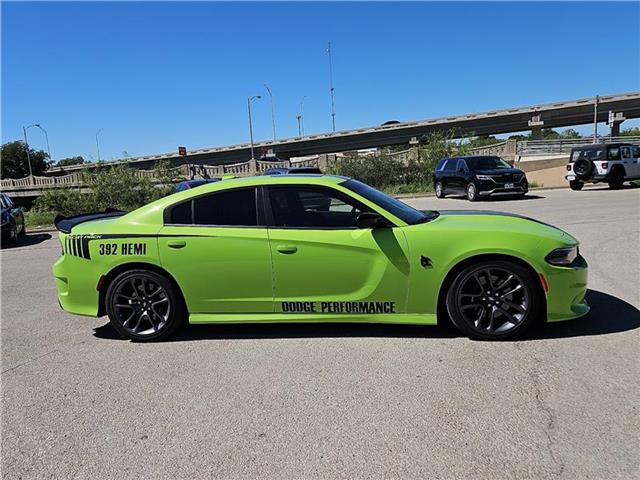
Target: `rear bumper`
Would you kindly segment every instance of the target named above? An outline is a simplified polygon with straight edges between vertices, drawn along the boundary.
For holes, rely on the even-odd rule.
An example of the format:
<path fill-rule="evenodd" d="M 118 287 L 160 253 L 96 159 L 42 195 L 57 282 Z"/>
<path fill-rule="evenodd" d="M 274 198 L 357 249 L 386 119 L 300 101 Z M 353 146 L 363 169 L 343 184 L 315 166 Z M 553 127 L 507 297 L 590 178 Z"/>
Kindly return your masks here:
<path fill-rule="evenodd" d="M 548 322 L 560 321 L 573 319 L 581 317 L 585 315 L 589 312 L 590 308 L 585 299 L 587 290 L 588 270 L 585 260 L 581 266 L 573 267 L 557 267 L 549 266 L 544 273 L 545 278 L 548 284 L 547 301 L 547 318 Z"/>
<path fill-rule="evenodd" d="M 52 268 L 59 303 L 62 309 L 70 313 L 86 316 L 98 316 L 99 293 L 96 288 L 99 277 L 89 268 L 78 263 L 84 261 L 84 259 L 68 256 L 62 256 L 54 264 Z M 68 272 L 73 269 L 73 276 L 71 279 Z"/>

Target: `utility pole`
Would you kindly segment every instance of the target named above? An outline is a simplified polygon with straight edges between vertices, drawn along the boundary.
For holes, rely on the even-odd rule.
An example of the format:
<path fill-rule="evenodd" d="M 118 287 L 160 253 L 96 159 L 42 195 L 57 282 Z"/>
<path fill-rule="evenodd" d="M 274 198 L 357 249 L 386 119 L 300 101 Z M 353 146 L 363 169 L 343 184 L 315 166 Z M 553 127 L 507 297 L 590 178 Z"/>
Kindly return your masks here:
<path fill-rule="evenodd" d="M 252 96 L 247 98 L 249 124 L 250 142 L 251 160 L 255 160 L 254 152 L 253 129 L 252 124 L 251 103 L 253 99 L 259 99 L 262 97 L 258 95 L 256 96 Z"/>
<path fill-rule="evenodd" d="M 297 115 L 296 117 L 298 128 L 298 136 L 300 137 L 302 136 L 301 123 L 302 116 L 301 115 Z"/>
<path fill-rule="evenodd" d="M 331 44 L 332 43 L 328 42 L 327 51 L 329 62 L 329 68 L 330 90 L 331 106 L 332 128 L 333 133 L 336 131 L 335 120 L 335 112 L 334 89 L 333 82 L 332 63 L 331 48 Z"/>
<path fill-rule="evenodd" d="M 274 143 L 276 140 L 276 125 L 275 120 L 274 105 L 272 93 L 268 85 L 264 84 L 264 86 L 268 93 L 270 99 L 271 111 L 272 122 L 273 138 Z"/>
<path fill-rule="evenodd" d="M 598 109 L 599 99 L 599 95 L 596 95 L 594 106 L 594 126 L 593 143 L 597 143 L 597 119 Z"/>
<path fill-rule="evenodd" d="M 26 127 L 23 126 L 23 131 L 25 143 L 29 172 L 30 177 L 34 176 L 33 175 L 30 157 L 28 141 L 27 138 Z"/>

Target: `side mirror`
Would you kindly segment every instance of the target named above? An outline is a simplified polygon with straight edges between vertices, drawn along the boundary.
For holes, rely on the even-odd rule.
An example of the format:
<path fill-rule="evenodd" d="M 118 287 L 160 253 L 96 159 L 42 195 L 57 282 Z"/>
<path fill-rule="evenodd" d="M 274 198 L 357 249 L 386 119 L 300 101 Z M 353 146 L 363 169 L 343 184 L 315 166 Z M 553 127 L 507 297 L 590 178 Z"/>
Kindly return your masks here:
<path fill-rule="evenodd" d="M 358 215 L 357 220 L 357 227 L 360 229 L 372 229 L 387 226 L 387 222 L 383 217 L 378 214 L 374 212 L 363 212 Z"/>
<path fill-rule="evenodd" d="M 465 172 L 464 168 L 461 167 L 457 169 L 457 173 L 463 173 Z"/>

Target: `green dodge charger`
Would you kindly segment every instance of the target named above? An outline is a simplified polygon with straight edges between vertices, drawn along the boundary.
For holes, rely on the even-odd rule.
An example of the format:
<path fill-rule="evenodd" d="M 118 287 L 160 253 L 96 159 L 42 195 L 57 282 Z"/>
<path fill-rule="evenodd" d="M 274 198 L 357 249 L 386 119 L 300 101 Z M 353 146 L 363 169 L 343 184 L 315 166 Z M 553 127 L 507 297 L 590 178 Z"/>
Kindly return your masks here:
<path fill-rule="evenodd" d="M 536 321 L 561 321 L 586 315 L 587 264 L 579 253 L 577 239 L 557 228 L 522 216 L 480 211 L 419 211 L 355 179 L 326 175 L 294 175 L 227 179 L 174 194 L 126 214 L 114 211 L 56 219 L 63 254 L 52 267 L 62 309 L 82 316 L 108 316 L 114 328 L 122 335 L 138 342 L 165 339 L 186 323 L 196 324 L 226 322 L 358 322 L 412 324 L 435 324 L 449 319 L 463 334 L 480 339 L 509 339 L 521 334 Z"/>

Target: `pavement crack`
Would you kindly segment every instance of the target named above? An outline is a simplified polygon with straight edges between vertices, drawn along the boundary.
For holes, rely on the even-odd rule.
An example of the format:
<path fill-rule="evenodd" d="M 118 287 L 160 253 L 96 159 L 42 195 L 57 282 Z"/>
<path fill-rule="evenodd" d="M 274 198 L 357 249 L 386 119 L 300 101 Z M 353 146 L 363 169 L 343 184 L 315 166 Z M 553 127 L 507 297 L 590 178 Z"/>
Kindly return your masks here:
<path fill-rule="evenodd" d="M 547 419 L 544 430 L 547 440 L 547 450 L 554 464 L 556 477 L 560 477 L 565 470 L 565 466 L 564 462 L 560 456 L 556 454 L 555 449 L 556 441 L 553 434 L 557 423 L 557 418 L 555 412 L 547 403 L 542 391 L 542 384 L 539 371 L 540 362 L 537 358 L 532 357 L 533 363 L 533 367 L 528 373 L 532 382 L 534 390 L 534 396 L 537 407 Z"/>
<path fill-rule="evenodd" d="M 55 349 L 40 355 L 27 360 L 19 364 L 6 369 L 1 372 L 3 374 L 16 369 L 20 367 L 28 364 L 38 360 L 44 357 L 54 353 L 59 352 L 59 350 Z"/>

